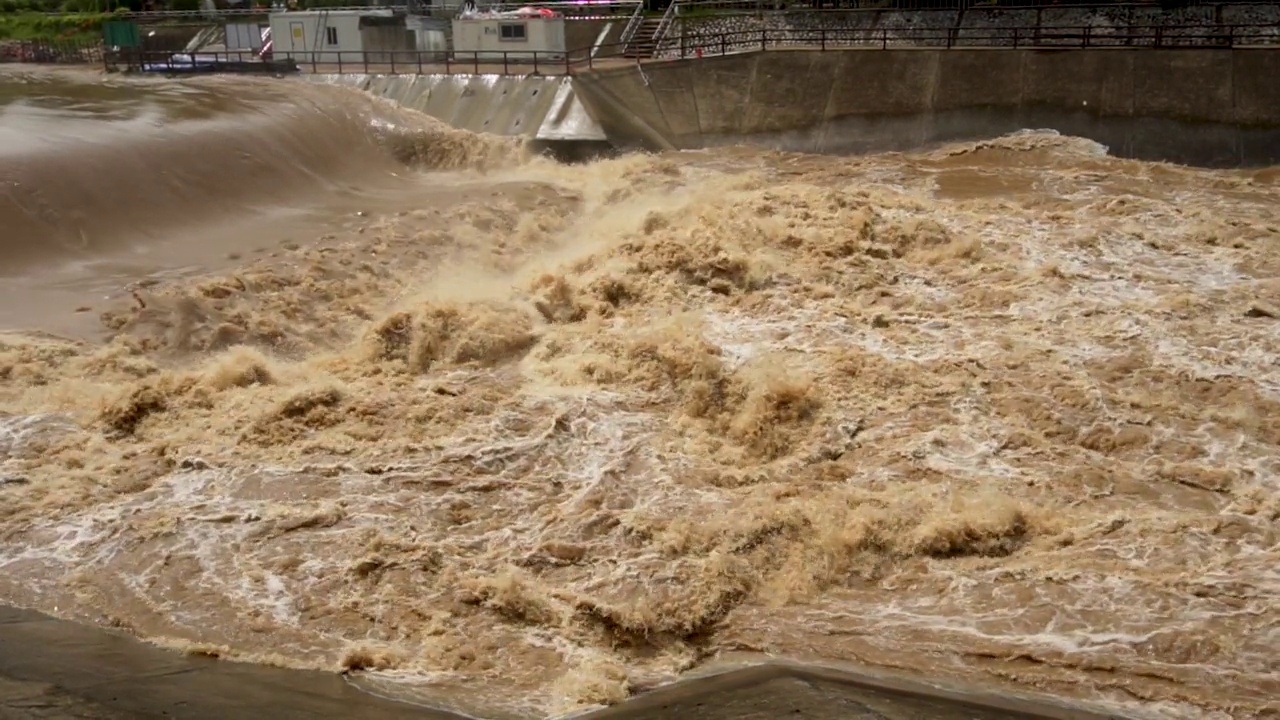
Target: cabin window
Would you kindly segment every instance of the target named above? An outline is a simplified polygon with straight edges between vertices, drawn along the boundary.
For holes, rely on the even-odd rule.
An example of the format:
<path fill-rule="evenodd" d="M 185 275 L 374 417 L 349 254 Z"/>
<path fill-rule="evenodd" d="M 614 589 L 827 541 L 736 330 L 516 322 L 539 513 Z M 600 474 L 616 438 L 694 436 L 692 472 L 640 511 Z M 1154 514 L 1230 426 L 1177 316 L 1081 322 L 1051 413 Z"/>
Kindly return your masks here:
<path fill-rule="evenodd" d="M 327 44 L 332 46 L 338 44 L 337 28 L 333 27 L 326 27 L 326 38 Z"/>
<path fill-rule="evenodd" d="M 500 41 L 526 41 L 527 35 L 526 24 L 522 23 L 505 23 L 499 25 L 500 37 Z"/>

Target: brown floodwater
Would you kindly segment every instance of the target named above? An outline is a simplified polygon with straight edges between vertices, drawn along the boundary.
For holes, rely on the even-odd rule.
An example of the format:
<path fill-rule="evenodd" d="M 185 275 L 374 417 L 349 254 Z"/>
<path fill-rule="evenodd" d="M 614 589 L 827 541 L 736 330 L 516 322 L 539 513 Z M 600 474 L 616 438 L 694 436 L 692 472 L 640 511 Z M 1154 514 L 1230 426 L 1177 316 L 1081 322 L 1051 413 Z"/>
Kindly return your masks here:
<path fill-rule="evenodd" d="M 733 658 L 845 663 L 1012 694 L 1043 693 L 1129 718 L 1262 718 L 1280 714 L 1280 195 L 1275 170 L 1213 171 L 1112 158 L 1094 142 L 1037 131 L 908 153 L 837 159 L 740 148 L 624 157 L 567 167 L 531 155 L 514 141 L 458 132 L 344 89 L 265 79 L 109 80 L 82 74 L 0 75 L 0 244 L 0 590 L 0 601 L 120 629 L 164 647 L 281 667 L 353 672 L 352 682 L 377 694 L 495 717 L 549 717 L 620 701 Z"/>

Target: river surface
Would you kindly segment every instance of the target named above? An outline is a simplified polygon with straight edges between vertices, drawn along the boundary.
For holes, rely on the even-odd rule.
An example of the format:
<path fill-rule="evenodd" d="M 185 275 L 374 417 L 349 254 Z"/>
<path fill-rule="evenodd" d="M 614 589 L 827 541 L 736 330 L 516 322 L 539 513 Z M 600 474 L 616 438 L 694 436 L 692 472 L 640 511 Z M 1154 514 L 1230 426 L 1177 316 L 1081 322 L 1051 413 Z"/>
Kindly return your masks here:
<path fill-rule="evenodd" d="M 1047 692 L 1133 718 L 1260 718 L 1280 715 L 1280 175 L 1274 170 L 1212 171 L 1112 158 L 1097 143 L 1041 130 L 909 153 L 833 158 L 743 148 L 623 157 L 568 167 L 531 155 L 517 141 L 463 133 L 349 90 L 292 79 L 107 79 L 91 72 L 3 70 L 0 87 L 0 601 L 125 630 L 164 647 L 277 666 L 352 671 L 374 692 L 496 717 L 547 717 L 618 701 L 729 657 L 778 657 L 879 667 L 1008 691 Z"/>

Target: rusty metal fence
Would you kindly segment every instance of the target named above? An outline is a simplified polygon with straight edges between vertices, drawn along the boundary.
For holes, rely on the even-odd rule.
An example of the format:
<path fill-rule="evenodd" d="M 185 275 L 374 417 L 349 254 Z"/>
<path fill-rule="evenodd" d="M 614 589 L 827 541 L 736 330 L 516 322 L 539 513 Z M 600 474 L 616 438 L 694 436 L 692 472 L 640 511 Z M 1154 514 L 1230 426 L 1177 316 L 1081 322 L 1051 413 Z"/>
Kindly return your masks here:
<path fill-rule="evenodd" d="M 92 64 L 103 63 L 103 48 L 101 42 L 67 41 L 27 41 L 5 40 L 0 42 L 0 63 L 9 63 Z"/>

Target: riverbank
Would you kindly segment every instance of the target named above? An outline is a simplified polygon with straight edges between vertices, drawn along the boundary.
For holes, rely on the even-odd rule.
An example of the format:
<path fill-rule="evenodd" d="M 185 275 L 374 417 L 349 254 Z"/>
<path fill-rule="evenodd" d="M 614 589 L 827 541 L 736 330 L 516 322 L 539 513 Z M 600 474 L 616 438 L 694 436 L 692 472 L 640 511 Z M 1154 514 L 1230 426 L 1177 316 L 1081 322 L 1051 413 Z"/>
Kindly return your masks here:
<path fill-rule="evenodd" d="M 218 720 L 237 717 L 304 718 L 311 720 L 371 718 L 382 720 L 463 720 L 466 716 L 418 705 L 390 701 L 361 690 L 348 676 L 318 672 L 293 671 L 179 654 L 151 647 L 126 636 L 24 610 L 0 606 L 0 718 L 115 720 L 157 717 Z M 936 689 L 920 683 L 789 664 L 769 664 L 692 679 L 653 691 L 624 704 L 583 716 L 582 720 L 653 720 L 674 717 L 708 720 L 787 717 L 810 719 L 872 717 L 893 720 L 925 716 L 939 720 L 1100 720 L 1103 716 L 1083 710 L 1032 701 Z"/>

